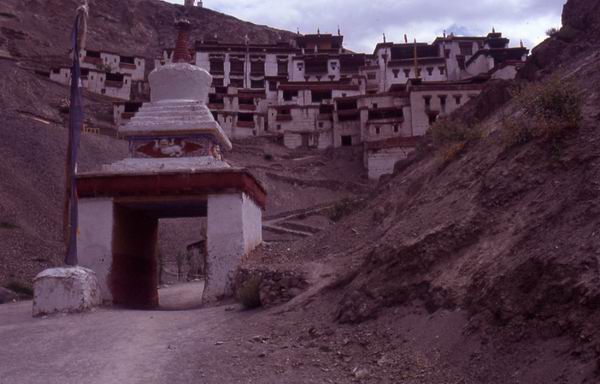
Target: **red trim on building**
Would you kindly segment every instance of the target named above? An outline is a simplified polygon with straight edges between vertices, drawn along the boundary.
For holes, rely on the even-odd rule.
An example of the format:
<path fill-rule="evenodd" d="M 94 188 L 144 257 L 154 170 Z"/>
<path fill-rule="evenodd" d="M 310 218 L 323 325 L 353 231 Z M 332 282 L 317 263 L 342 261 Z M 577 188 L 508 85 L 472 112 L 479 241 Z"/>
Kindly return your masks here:
<path fill-rule="evenodd" d="M 77 176 L 77 190 L 80 198 L 112 197 L 126 197 L 137 196 L 144 197 L 204 195 L 219 193 L 226 193 L 232 190 L 244 192 L 254 200 L 263 210 L 266 205 L 266 191 L 254 176 L 244 169 L 223 170 L 196 172 L 191 171 L 187 172 L 162 173 L 158 174 L 132 174 L 122 175 L 100 174 L 82 174 Z"/>

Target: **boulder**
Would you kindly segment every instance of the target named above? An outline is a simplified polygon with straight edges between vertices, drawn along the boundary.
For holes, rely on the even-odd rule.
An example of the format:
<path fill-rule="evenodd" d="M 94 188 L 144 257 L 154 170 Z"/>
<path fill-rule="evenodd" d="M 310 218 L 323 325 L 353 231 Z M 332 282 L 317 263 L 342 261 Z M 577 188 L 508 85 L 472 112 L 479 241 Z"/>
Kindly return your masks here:
<path fill-rule="evenodd" d="M 77 313 L 87 311 L 100 304 L 101 299 L 98 282 L 95 273 L 91 270 L 80 267 L 68 267 L 64 268 L 54 268 L 43 271 L 34 278 L 33 316 L 38 316 L 60 312 L 63 313 Z"/>

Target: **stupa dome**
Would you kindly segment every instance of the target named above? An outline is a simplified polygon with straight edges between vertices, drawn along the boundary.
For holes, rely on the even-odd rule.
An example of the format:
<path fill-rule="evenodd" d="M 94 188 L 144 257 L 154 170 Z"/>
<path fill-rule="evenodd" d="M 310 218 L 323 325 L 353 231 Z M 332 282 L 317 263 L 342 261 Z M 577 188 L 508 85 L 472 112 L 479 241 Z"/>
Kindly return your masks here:
<path fill-rule="evenodd" d="M 154 103 L 158 102 L 181 101 L 196 101 L 202 104 L 207 104 L 208 100 L 209 89 L 212 82 L 212 76 L 204 69 L 197 66 L 186 63 L 175 63 L 167 64 L 156 69 L 150 73 L 149 78 L 151 93 L 151 101 Z"/>

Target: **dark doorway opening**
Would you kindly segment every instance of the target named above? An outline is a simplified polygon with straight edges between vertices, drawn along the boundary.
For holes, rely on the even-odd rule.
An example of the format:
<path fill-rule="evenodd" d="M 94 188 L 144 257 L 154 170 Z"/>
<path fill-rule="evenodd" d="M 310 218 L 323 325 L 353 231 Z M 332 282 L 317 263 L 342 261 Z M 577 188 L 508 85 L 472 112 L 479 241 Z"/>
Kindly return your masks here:
<path fill-rule="evenodd" d="M 352 136 L 350 135 L 344 135 L 342 136 L 341 137 L 341 142 L 342 146 L 352 146 Z"/>
<path fill-rule="evenodd" d="M 133 198 L 115 201 L 113 239 L 113 259 L 110 276 L 110 286 L 114 304 L 136 309 L 156 309 L 160 307 L 159 290 L 163 262 L 159 262 L 159 219 L 206 217 L 207 211 L 206 198 L 183 199 L 163 197 L 158 199 Z M 201 240 L 205 233 L 199 226 L 196 239 Z M 197 303 L 201 303 L 202 291 L 197 294 Z M 179 309 L 171 306 L 167 309 Z M 189 244 L 183 244 L 184 249 Z"/>

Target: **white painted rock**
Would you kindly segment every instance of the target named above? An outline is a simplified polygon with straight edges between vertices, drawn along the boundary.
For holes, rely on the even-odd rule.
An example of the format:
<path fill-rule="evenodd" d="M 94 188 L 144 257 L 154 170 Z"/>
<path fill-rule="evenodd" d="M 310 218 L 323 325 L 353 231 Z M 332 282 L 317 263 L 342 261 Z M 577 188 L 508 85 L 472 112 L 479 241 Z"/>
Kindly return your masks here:
<path fill-rule="evenodd" d="M 33 316 L 39 316 L 58 312 L 67 313 L 74 313 L 83 312 L 91 309 L 101 303 L 101 299 L 98 282 L 95 273 L 91 270 L 81 267 L 69 267 L 65 268 L 55 268 L 44 270 L 34 278 L 34 287 Z"/>

